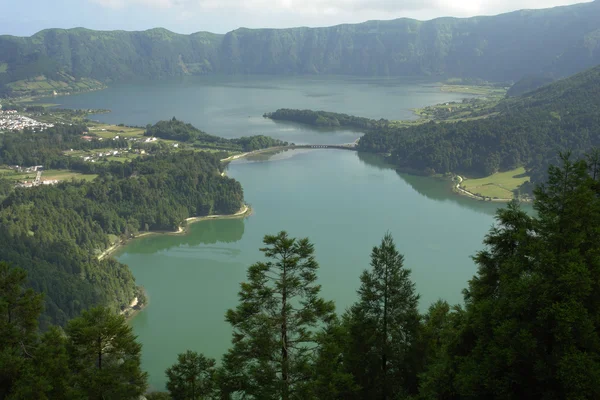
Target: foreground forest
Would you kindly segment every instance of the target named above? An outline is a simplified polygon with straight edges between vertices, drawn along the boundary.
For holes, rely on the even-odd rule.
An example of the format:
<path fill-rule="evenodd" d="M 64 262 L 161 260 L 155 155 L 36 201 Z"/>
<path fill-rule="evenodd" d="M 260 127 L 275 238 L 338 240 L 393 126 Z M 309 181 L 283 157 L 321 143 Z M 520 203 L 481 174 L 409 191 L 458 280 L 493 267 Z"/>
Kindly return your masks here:
<path fill-rule="evenodd" d="M 174 365 L 166 370 L 168 392 L 146 393 L 147 399 L 493 399 L 597 399 L 600 395 L 600 263 L 597 255 L 600 251 L 600 164 L 563 155 L 559 166 L 549 166 L 547 183 L 536 188 L 535 216 L 528 215 L 515 201 L 497 212 L 496 224 L 484 239 L 485 248 L 473 256 L 478 268 L 464 292 L 464 305 L 450 305 L 442 299 L 431 305 L 425 314 L 418 313 L 419 298 L 400 249 L 388 233 L 371 252 L 371 263 L 357 280 L 357 300 L 348 310 L 336 315 L 334 303 L 321 297 L 317 276 L 319 267 L 312 242 L 307 238 L 291 238 L 284 232 L 264 236 L 264 259 L 249 267 L 246 281 L 240 285 L 239 304 L 224 314 L 233 329 L 231 346 L 220 364 L 191 350 L 173 358 Z M 123 317 L 96 307 L 69 322 L 64 331 L 53 327 L 43 334 L 37 332 L 37 316 L 41 312 L 42 297 L 26 287 L 24 270 L 0 262 L 0 398 L 14 399 L 43 398 L 62 399 L 135 399 L 146 391 L 146 374 L 140 370 L 141 349 Z"/>
<path fill-rule="evenodd" d="M 524 10 L 500 15 L 468 18 L 441 18 L 425 22 L 407 19 L 349 24 L 323 28 L 253 29 L 241 28 L 223 35 L 204 32 L 182 35 L 158 28 L 142 32 L 109 31 L 103 32 L 79 28 L 67 30 L 59 29 L 44 30 L 30 37 L 0 36 L 0 97 L 53 89 L 73 91 L 78 88 L 98 88 L 104 83 L 133 79 L 212 74 L 329 74 L 361 76 L 399 76 L 447 78 L 466 78 L 465 82 L 475 82 L 479 79 L 498 82 L 516 81 L 530 74 L 548 74 L 558 79 L 600 64 L 599 36 L 600 22 L 600 2 L 587 3 L 541 10 Z M 64 82 L 63 89 L 55 82 Z"/>
<path fill-rule="evenodd" d="M 82 311 L 95 305 L 105 305 L 116 313 L 128 305 L 138 292 L 128 267 L 110 258 L 99 259 L 99 254 L 116 242 L 127 240 L 140 232 L 177 230 L 186 218 L 214 214 L 232 214 L 239 211 L 243 203 L 243 191 L 239 182 L 221 175 L 223 167 L 217 155 L 203 152 L 162 153 L 152 157 L 134 159 L 128 163 L 113 163 L 100 172 L 100 176 L 92 182 L 81 181 L 65 182 L 52 186 L 43 185 L 31 188 L 16 188 L 0 179 L 0 219 L 0 259 L 20 266 L 28 272 L 28 286 L 46 294 L 42 325 L 46 326 L 50 323 L 63 325 L 71 318 L 79 315 Z"/>

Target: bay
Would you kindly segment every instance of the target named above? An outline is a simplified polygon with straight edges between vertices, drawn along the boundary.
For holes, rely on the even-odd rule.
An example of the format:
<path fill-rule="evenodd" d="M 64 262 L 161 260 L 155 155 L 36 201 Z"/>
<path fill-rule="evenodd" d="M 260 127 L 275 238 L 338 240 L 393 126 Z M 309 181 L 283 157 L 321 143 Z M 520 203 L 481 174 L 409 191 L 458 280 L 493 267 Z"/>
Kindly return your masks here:
<path fill-rule="evenodd" d="M 116 255 L 120 261 L 129 265 L 138 283 L 146 288 L 150 302 L 130 323 L 143 346 L 143 368 L 149 372 L 151 389 L 163 389 L 165 384 L 164 370 L 175 362 L 178 353 L 191 349 L 219 359 L 230 345 L 231 329 L 224 319 L 225 310 L 236 305 L 240 281 L 244 281 L 247 267 L 261 258 L 262 236 L 285 230 L 294 237 L 308 236 L 315 245 L 323 297 L 334 300 L 340 313 L 355 300 L 361 271 L 369 266 L 369 253 L 388 230 L 392 233 L 421 295 L 421 311 L 441 297 L 454 304 L 462 301 L 461 291 L 475 272 L 475 266 L 469 257 L 482 247 L 482 239 L 493 223 L 493 216 L 500 204 L 475 201 L 452 194 L 449 182 L 401 174 L 388 166 L 377 156 L 341 150 L 291 150 L 273 155 L 239 160 L 229 165 L 227 174 L 241 182 L 254 214 L 245 219 L 211 220 L 191 225 L 189 233 L 183 236 L 157 235 L 134 240 Z M 413 117 L 410 108 L 461 99 L 464 95 L 443 92 L 433 85 L 396 80 L 351 80 L 340 78 L 201 77 L 165 82 L 141 82 L 114 86 L 103 91 L 53 99 L 64 107 L 113 109 L 112 113 L 93 116 L 103 122 L 143 125 L 174 116 L 213 134 L 230 137 L 264 134 L 292 142 L 318 144 L 350 143 L 360 136 L 358 132 L 343 130 L 318 130 L 296 124 L 278 123 L 262 118 L 262 114 L 282 107 L 320 109 L 376 118 L 405 119 Z"/>

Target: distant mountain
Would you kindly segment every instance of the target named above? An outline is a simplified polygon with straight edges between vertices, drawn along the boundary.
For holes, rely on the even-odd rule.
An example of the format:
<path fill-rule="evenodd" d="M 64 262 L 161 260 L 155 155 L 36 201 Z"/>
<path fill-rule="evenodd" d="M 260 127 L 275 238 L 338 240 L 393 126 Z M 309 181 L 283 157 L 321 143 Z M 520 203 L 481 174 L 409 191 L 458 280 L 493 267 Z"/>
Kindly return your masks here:
<path fill-rule="evenodd" d="M 189 35 L 176 34 L 163 29 L 153 29 L 141 32 L 110 31 L 96 31 L 79 28 L 67 30 L 57 29 L 44 30 L 30 37 L 0 36 L 0 80 L 5 94 L 15 87 L 14 82 L 36 78 L 59 79 L 62 72 L 76 79 L 90 78 L 104 83 L 137 77 L 154 78 L 213 73 L 240 74 L 343 74 L 361 76 L 420 76 L 478 78 L 493 81 L 516 81 L 529 74 L 551 74 L 556 77 L 567 76 L 600 63 L 600 1 L 593 2 L 541 10 L 525 10 L 490 17 L 456 18 L 441 18 L 425 22 L 403 19 L 319 28 L 265 29 L 240 29 L 221 35 L 202 32 Z"/>

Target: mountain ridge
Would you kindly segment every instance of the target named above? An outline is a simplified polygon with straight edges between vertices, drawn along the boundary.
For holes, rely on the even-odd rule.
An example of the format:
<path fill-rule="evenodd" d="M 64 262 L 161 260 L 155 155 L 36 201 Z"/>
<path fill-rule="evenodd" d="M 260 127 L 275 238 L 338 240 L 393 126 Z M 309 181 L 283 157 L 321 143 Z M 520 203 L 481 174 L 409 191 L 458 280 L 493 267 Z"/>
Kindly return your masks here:
<path fill-rule="evenodd" d="M 427 21 L 403 18 L 314 28 L 304 27 L 281 29 L 263 28 L 259 29 L 241 28 L 222 34 L 201 31 L 187 35 L 178 34 L 161 27 L 142 31 L 97 31 L 85 28 L 43 30 L 29 37 L 0 36 L 0 95 L 19 90 L 17 82 L 43 78 L 56 79 L 59 72 L 78 79 L 87 78 L 106 83 L 136 78 L 158 79 L 188 75 L 221 74 L 331 75 L 368 76 L 407 76 L 441 78 L 475 78 L 498 82 L 516 81 L 529 74 L 546 74 L 559 78 L 577 73 L 600 63 L 600 1 L 539 10 L 521 10 L 494 16 L 482 16 L 467 18 L 442 17 Z"/>

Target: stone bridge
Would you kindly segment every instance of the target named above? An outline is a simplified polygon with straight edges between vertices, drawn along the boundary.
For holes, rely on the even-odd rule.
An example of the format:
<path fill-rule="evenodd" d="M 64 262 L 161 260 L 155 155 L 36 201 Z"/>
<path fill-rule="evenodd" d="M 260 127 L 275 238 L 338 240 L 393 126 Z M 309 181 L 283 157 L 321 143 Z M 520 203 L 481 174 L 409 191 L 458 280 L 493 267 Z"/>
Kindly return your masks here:
<path fill-rule="evenodd" d="M 357 150 L 356 146 L 353 142 L 352 144 L 340 144 L 336 145 L 324 144 L 302 145 L 299 145 L 287 146 L 287 148 L 296 149 L 304 148 L 309 149 L 336 149 L 351 150 L 355 151 Z"/>

